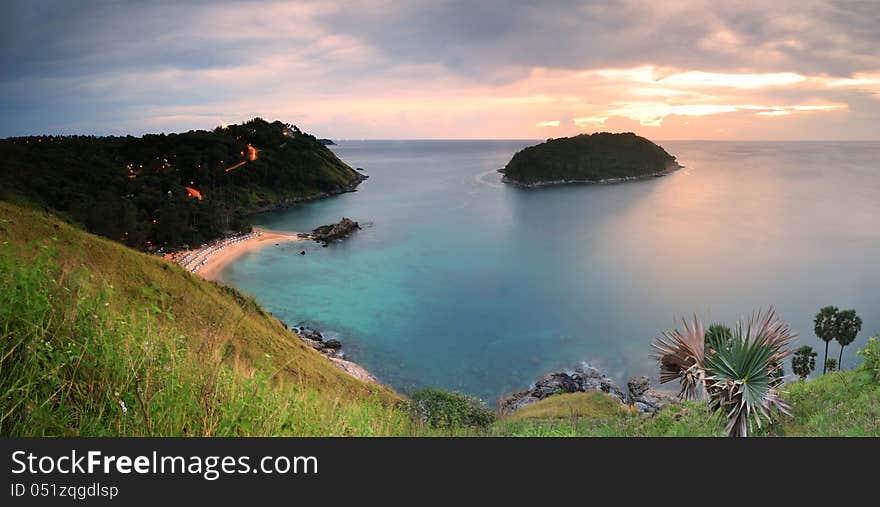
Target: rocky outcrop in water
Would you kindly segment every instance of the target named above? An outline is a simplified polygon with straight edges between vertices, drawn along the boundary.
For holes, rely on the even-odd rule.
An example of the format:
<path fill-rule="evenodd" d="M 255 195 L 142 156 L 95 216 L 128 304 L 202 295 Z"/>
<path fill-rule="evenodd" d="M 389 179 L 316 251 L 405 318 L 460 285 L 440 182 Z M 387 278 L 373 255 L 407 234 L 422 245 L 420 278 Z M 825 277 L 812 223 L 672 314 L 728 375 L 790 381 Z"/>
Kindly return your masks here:
<path fill-rule="evenodd" d="M 344 358 L 344 354 L 341 350 L 343 344 L 340 340 L 331 338 L 327 339 L 322 333 L 301 323 L 293 328 L 301 340 L 328 358 L 332 363 L 352 376 L 366 382 L 378 383 L 378 380 L 367 370 L 356 363 L 349 361 Z"/>
<path fill-rule="evenodd" d="M 335 224 L 320 226 L 312 231 L 311 238 L 326 245 L 333 241 L 344 238 L 353 232 L 360 229 L 358 222 L 344 216 L 341 221 Z"/>
<path fill-rule="evenodd" d="M 340 350 L 343 347 L 341 341 L 337 339 L 326 339 L 320 331 L 308 327 L 303 324 L 300 324 L 293 328 L 302 341 L 316 350 L 326 355 L 330 355 L 336 357 L 342 357 L 343 355 Z"/>
<path fill-rule="evenodd" d="M 624 392 L 613 380 L 594 367 L 584 363 L 571 371 L 555 372 L 544 375 L 529 389 L 502 397 L 499 403 L 500 413 L 506 414 L 556 394 L 580 392 L 603 392 L 623 404 L 630 404 L 643 413 L 654 414 L 675 399 L 671 394 L 652 390 L 647 377 L 631 377 L 628 383 L 628 392 Z"/>

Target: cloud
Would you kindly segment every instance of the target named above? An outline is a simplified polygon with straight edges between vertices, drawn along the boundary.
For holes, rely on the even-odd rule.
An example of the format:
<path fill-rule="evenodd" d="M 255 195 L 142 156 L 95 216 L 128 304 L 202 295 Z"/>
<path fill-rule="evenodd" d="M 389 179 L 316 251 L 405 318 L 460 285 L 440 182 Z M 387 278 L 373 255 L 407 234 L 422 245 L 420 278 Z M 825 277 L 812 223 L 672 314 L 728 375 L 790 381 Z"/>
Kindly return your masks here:
<path fill-rule="evenodd" d="M 648 0 L 605 1 L 601 0 L 549 0 L 539 4 L 508 2 L 472 2 L 464 1 L 399 3 L 386 0 L 347 2 L 344 9 L 328 12 L 325 17 L 337 30 L 350 34 L 401 61 L 439 64 L 455 72 L 490 82 L 515 79 L 537 66 L 573 69 L 596 67 L 636 67 L 648 61 L 676 67 L 720 71 L 734 69 L 753 72 L 782 69 L 795 72 L 849 74 L 877 64 L 880 53 L 880 10 L 871 2 L 804 0 L 781 0 L 760 3 L 670 0 L 661 4 Z"/>
<path fill-rule="evenodd" d="M 549 127 L 559 136 L 600 129 L 628 128 L 667 138 L 756 135 L 792 138 L 808 134 L 858 138 L 880 135 L 874 127 L 880 118 L 880 10 L 870 3 L 823 0 L 781 0 L 768 5 L 711 2 L 707 0 L 671 0 L 658 7 L 653 2 L 630 0 L 618 2 L 553 0 L 536 4 L 501 2 L 392 2 L 385 0 L 329 2 L 232 1 L 76 2 L 33 0 L 11 2 L 0 21 L 0 136 L 42 132 L 134 133 L 207 127 L 259 115 L 297 123 L 308 129 L 331 137 L 544 137 Z M 809 126 L 820 116 L 836 128 L 817 131 Z"/>

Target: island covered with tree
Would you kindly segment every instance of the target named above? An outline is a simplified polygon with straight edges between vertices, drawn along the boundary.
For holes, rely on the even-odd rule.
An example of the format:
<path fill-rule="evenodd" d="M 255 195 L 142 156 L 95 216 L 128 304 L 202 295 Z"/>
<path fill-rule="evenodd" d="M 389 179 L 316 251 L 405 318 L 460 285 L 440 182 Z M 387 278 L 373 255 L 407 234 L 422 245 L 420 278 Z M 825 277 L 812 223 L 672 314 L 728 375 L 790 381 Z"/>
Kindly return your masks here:
<path fill-rule="evenodd" d="M 35 136 L 0 139 L 0 156 L 4 162 L 0 175 L 0 198 L 20 198 L 53 210 L 82 225 L 89 231 L 143 250 L 171 249 L 200 244 L 228 233 L 250 230 L 248 214 L 353 190 L 365 178 L 342 161 L 318 139 L 289 124 L 256 118 L 245 123 L 177 134 L 152 134 L 141 136 Z"/>
<path fill-rule="evenodd" d="M 603 132 L 564 138 L 550 139 L 538 145 L 528 147 L 516 153 L 507 165 L 498 172 L 505 174 L 502 181 L 524 187 L 536 187 L 572 183 L 610 183 L 665 175 L 681 167 L 673 156 L 656 144 L 633 133 L 607 133 Z"/>

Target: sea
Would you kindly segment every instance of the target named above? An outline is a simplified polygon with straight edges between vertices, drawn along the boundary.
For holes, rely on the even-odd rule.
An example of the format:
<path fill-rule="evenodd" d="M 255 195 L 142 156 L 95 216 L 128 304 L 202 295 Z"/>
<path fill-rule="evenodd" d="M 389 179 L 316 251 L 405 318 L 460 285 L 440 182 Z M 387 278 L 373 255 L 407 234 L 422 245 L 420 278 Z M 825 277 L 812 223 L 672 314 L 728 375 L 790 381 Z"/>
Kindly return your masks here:
<path fill-rule="evenodd" d="M 586 361 L 623 383 L 633 374 L 658 378 L 649 343 L 663 331 L 680 326 L 682 318 L 730 324 L 771 306 L 799 333 L 798 343 L 814 346 L 821 362 L 825 345 L 813 333 L 813 316 L 824 305 L 855 309 L 865 322 L 857 340 L 843 351 L 843 368 L 854 368 L 859 361 L 854 352 L 880 329 L 880 142 L 742 142 L 678 141 L 658 142 L 685 167 L 666 177 L 617 184 L 560 186 L 528 190 L 503 184 L 498 172 L 518 150 L 540 141 L 482 140 L 340 141 L 332 149 L 341 159 L 370 176 L 355 192 L 253 217 L 256 226 L 300 233 L 350 216 L 363 229 L 325 249 L 315 242 L 280 243 L 242 256 L 219 275 L 224 282 L 247 292 L 288 325 L 305 323 L 343 341 L 345 356 L 369 369 L 380 380 L 405 393 L 429 386 L 465 392 L 493 404 L 501 395 L 526 388 L 544 373 L 573 368 Z M 838 358 L 839 346 L 832 342 L 828 356 Z"/>

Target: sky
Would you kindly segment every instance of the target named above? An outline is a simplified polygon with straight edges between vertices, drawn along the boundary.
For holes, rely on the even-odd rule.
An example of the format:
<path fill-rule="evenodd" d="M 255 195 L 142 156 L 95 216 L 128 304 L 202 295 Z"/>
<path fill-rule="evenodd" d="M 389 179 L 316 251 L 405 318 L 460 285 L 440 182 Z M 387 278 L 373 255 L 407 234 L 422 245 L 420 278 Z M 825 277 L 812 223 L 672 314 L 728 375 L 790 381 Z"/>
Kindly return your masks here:
<path fill-rule="evenodd" d="M 785 140 L 880 140 L 880 0 L 778 0 L 759 2 L 694 0 L 510 1 L 194 1 L 27 1 L 3 1 L 0 19 L 0 137 L 35 134 L 134 134 L 183 131 L 245 121 L 256 116 L 292 123 L 315 135 L 339 139 L 494 138 L 539 139 L 600 131 L 631 131 L 654 139 Z"/>

